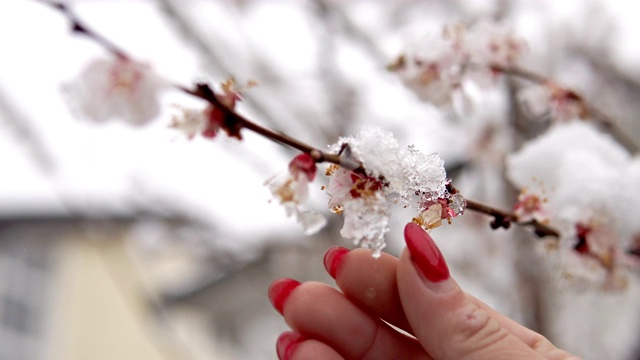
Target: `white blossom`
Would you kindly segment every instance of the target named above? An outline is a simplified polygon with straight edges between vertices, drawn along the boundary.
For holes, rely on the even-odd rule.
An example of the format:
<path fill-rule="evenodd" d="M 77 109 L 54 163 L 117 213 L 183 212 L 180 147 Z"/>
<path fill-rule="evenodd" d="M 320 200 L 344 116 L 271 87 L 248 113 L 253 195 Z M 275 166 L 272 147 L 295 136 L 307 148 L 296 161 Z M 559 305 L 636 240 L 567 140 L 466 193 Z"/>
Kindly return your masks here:
<path fill-rule="evenodd" d="M 515 65 L 526 47 L 525 41 L 513 35 L 507 27 L 490 21 L 480 21 L 470 26 L 460 23 L 446 25 L 438 36 L 429 36 L 422 44 L 412 46 L 389 68 L 397 73 L 405 85 L 415 93 L 421 100 L 428 101 L 437 106 L 451 106 L 458 99 L 463 102 L 467 101 L 463 83 L 470 81 L 484 88 L 495 84 L 496 74 L 495 66 L 507 67 Z"/>
<path fill-rule="evenodd" d="M 584 117 L 586 112 L 583 103 L 576 98 L 574 93 L 558 86 L 553 84 L 539 84 L 526 87 L 518 92 L 517 96 L 518 100 L 522 103 L 525 109 L 533 119 L 550 119 L 556 121 L 566 121 Z"/>
<path fill-rule="evenodd" d="M 565 272 L 570 278 L 599 279 L 603 288 L 616 288 L 620 283 L 620 270 L 629 263 L 624 257 L 634 234 L 640 233 L 640 227 L 635 218 L 640 205 L 630 204 L 627 200 L 630 194 L 640 197 L 637 176 L 633 185 L 627 179 L 635 163 L 627 152 L 609 136 L 601 133 L 589 124 L 581 121 L 555 124 L 544 136 L 530 142 L 507 159 L 507 176 L 517 187 L 538 189 L 543 188 L 546 192 L 545 212 L 551 225 L 560 230 L 561 236 L 559 245 L 560 256 L 565 262 Z M 578 259 L 584 260 L 583 264 L 576 266 Z"/>
<path fill-rule="evenodd" d="M 443 160 L 437 154 L 423 154 L 413 146 L 401 147 L 391 132 L 370 126 L 365 128 L 356 136 L 342 138 L 329 148 L 335 152 L 343 151 L 342 156 L 362 163 L 365 173 L 350 170 L 332 165 L 328 171 L 331 178 L 327 191 L 330 196 L 329 207 L 335 212 L 344 214 L 344 224 L 341 235 L 364 247 L 373 249 L 376 256 L 385 245 L 384 236 L 389 230 L 390 206 L 396 203 L 417 208 L 421 211 L 430 202 L 440 199 L 446 202 L 449 195 L 446 189 L 447 181 Z"/>
<path fill-rule="evenodd" d="M 314 160 L 308 154 L 300 154 L 290 162 L 288 172 L 270 179 L 266 184 L 274 196 L 285 208 L 287 216 L 294 216 L 299 224 L 302 226 L 305 234 L 310 235 L 316 233 L 326 225 L 326 218 L 320 213 L 316 211 L 304 208 L 304 204 L 307 200 L 308 196 L 308 185 L 315 178 L 316 168 Z"/>
<path fill-rule="evenodd" d="M 206 130 L 209 124 L 209 120 L 207 114 L 208 113 L 207 109 L 197 109 L 185 108 L 178 106 L 180 112 L 172 118 L 172 122 L 169 126 L 181 132 L 190 139 Z"/>
<path fill-rule="evenodd" d="M 76 115 L 91 121 L 102 122 L 112 119 L 119 119 L 133 125 L 145 124 L 155 118 L 159 113 L 158 93 L 167 84 L 152 72 L 149 66 L 132 60 L 117 57 L 112 59 L 96 59 L 87 65 L 78 78 L 64 85 L 62 89 Z"/>

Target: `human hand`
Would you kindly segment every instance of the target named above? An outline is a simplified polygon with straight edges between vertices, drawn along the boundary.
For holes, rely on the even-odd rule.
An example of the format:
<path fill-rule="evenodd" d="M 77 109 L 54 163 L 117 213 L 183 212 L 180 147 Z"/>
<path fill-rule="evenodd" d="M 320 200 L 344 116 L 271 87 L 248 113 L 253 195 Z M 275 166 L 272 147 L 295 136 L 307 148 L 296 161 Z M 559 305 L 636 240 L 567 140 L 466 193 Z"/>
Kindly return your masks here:
<path fill-rule="evenodd" d="M 270 300 L 294 331 L 281 334 L 277 343 L 278 356 L 282 360 L 309 359 L 579 359 L 557 348 L 543 336 L 518 324 L 462 290 L 450 275 L 443 256 L 429 235 L 417 225 L 410 223 L 405 228 L 404 234 L 407 245 L 399 259 L 384 253 L 377 259 L 372 258 L 370 251 L 362 249 L 351 251 L 341 247 L 333 247 L 326 252 L 324 263 L 328 272 L 334 278 L 342 293 L 327 285 L 315 282 L 300 283 L 291 279 L 280 279 L 271 284 L 269 291 Z M 392 324 L 414 336 L 410 338 L 387 324 Z"/>

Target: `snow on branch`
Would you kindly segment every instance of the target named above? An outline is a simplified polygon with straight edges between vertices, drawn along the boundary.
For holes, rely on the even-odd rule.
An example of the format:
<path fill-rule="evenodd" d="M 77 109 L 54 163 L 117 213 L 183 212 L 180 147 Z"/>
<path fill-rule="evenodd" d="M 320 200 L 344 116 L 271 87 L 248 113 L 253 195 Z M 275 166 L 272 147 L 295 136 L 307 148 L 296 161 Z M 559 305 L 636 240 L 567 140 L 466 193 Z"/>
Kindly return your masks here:
<path fill-rule="evenodd" d="M 287 215 L 295 217 L 308 235 L 318 231 L 327 222 L 319 212 L 307 208 L 308 186 L 316 177 L 318 163 L 329 163 L 325 174 L 331 178 L 325 190 L 330 198 L 328 206 L 333 212 L 345 216 L 341 235 L 359 245 L 372 249 L 375 257 L 384 249 L 392 206 L 412 207 L 416 213 L 412 221 L 429 230 L 469 210 L 492 216 L 491 227 L 508 229 L 512 223 L 528 227 L 540 238 L 555 238 L 560 247 L 565 246 L 571 256 L 595 262 L 607 277 L 606 284 L 616 288 L 622 281 L 618 276 L 620 267 L 633 263 L 640 247 L 640 230 L 628 221 L 611 216 L 617 205 L 625 200 L 604 192 L 614 179 L 624 177 L 640 181 L 637 163 L 626 152 L 637 153 L 637 145 L 625 138 L 612 119 L 590 105 L 577 92 L 559 85 L 547 78 L 517 67 L 517 60 L 527 44 L 504 28 L 488 22 L 482 22 L 468 28 L 460 23 L 449 26 L 424 49 L 402 55 L 389 67 L 422 99 L 440 106 L 448 106 L 465 94 L 464 83 L 470 80 L 482 88 L 495 84 L 503 74 L 524 79 L 537 84 L 520 92 L 521 101 L 534 113 L 550 113 L 557 120 L 544 136 L 508 157 L 507 170 L 510 180 L 523 190 L 511 211 L 506 211 L 463 197 L 447 177 L 443 159 L 436 154 L 424 154 L 411 145 L 400 145 L 391 132 L 372 126 L 364 127 L 358 135 L 341 138 L 326 151 L 260 125 L 237 112 L 236 108 L 244 92 L 256 84 L 240 85 L 230 78 L 215 89 L 203 82 L 190 87 L 170 83 L 155 73 L 149 65 L 135 60 L 117 46 L 84 24 L 67 5 L 40 0 L 58 11 L 70 21 L 73 32 L 91 39 L 109 52 L 112 58 L 97 60 L 89 64 L 77 79 L 64 87 L 78 116 L 97 122 L 118 118 L 136 126 L 150 122 L 159 112 L 158 93 L 172 88 L 206 101 L 203 109 L 183 109 L 182 114 L 174 118 L 171 127 L 181 131 L 190 139 L 198 135 L 212 140 L 222 131 L 232 138 L 242 141 L 242 130 L 246 129 L 272 141 L 301 151 L 291 161 L 286 172 L 265 182 L 273 195 L 285 208 Z M 614 135 L 616 141 L 602 139 L 602 134 L 582 123 L 569 121 L 577 118 L 596 120 Z M 587 154 L 598 149 L 621 161 L 612 168 L 609 159 L 597 164 L 598 154 Z M 586 162 L 604 169 L 590 176 L 583 172 Z M 531 183 L 532 174 L 543 174 L 546 180 Z M 582 143 L 573 150 L 562 151 L 566 143 Z M 575 171 L 559 172 L 560 164 Z M 640 193 L 630 195 L 640 205 Z M 573 182 L 582 183 L 585 187 L 572 187 Z M 574 178 L 579 173 L 588 180 Z M 592 144 L 587 151 L 583 144 Z"/>

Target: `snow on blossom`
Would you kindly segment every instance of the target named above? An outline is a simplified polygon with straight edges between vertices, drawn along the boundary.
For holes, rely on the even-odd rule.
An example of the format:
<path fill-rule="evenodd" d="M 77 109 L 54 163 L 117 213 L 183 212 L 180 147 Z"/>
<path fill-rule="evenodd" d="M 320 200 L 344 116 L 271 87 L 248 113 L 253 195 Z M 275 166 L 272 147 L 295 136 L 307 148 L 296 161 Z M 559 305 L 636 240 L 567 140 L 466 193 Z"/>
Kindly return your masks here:
<path fill-rule="evenodd" d="M 557 123 L 545 134 L 529 143 L 507 159 L 507 176 L 516 187 L 533 188 L 544 186 L 547 200 L 544 208 L 549 224 L 561 232 L 559 247 L 566 273 L 573 279 L 597 279 L 603 288 L 615 288 L 622 283 L 620 279 L 621 269 L 627 267 L 626 254 L 634 232 L 640 229 L 635 218 L 636 211 L 640 211 L 640 205 L 628 204 L 629 193 L 640 198 L 640 190 L 637 186 L 640 174 L 630 182 L 629 177 L 633 178 L 633 168 L 637 160 L 632 160 L 626 150 L 609 136 L 598 131 L 590 124 L 580 121 Z M 630 206 L 624 211 L 620 211 L 622 204 Z"/>
<path fill-rule="evenodd" d="M 385 234 L 390 230 L 389 226 L 390 210 L 389 203 L 381 192 L 375 192 L 370 196 L 354 198 L 347 201 L 343 204 L 344 224 L 340 232 L 340 235 L 348 239 L 353 239 L 355 244 L 365 248 L 372 249 L 374 257 L 379 257 L 382 249 L 386 246 L 385 241 Z"/>
<path fill-rule="evenodd" d="M 628 282 L 627 276 L 622 269 L 628 265 L 627 255 L 621 252 L 617 239 L 617 235 L 614 228 L 608 224 L 600 222 L 602 220 L 594 220 L 589 223 L 579 223 L 575 225 L 572 249 L 562 251 L 560 255 L 565 264 L 563 274 L 567 278 L 573 281 L 577 286 L 588 287 L 598 283 L 603 290 L 618 290 L 624 288 Z"/>
<path fill-rule="evenodd" d="M 142 125 L 154 119 L 159 113 L 160 109 L 158 101 L 159 92 L 168 84 L 154 73 L 148 65 L 133 60 L 120 57 L 110 59 L 97 59 L 88 64 L 77 79 L 63 85 L 62 90 L 70 105 L 72 110 L 77 116 L 96 122 L 102 122 L 112 119 L 119 119 L 133 125 Z"/>
<path fill-rule="evenodd" d="M 463 82 L 470 81 L 484 88 L 495 84 L 496 74 L 494 66 L 508 67 L 515 65 L 526 48 L 525 40 L 514 36 L 506 26 L 488 21 L 480 21 L 469 26 L 462 23 L 447 24 L 438 36 L 429 36 L 422 44 L 412 46 L 388 68 L 397 73 L 405 85 L 415 93 L 421 100 L 430 102 L 437 106 L 451 106 L 457 100 L 465 101 Z"/>
<path fill-rule="evenodd" d="M 345 238 L 353 240 L 355 244 L 372 249 L 376 257 L 384 246 L 384 236 L 389 230 L 388 225 L 391 205 L 398 204 L 419 208 L 426 202 L 449 197 L 446 186 L 448 181 L 444 167 L 444 162 L 437 154 L 423 154 L 413 146 L 401 147 L 392 133 L 373 126 L 367 126 L 356 136 L 340 138 L 338 142 L 329 148 L 334 152 L 348 152 L 343 155 L 362 163 L 366 173 L 350 170 L 334 165 L 330 166 L 327 173 L 331 178 L 326 192 L 330 195 L 329 207 L 335 212 L 344 214 L 344 224 L 341 234 Z"/>
<path fill-rule="evenodd" d="M 358 135 L 340 138 L 338 142 L 330 147 L 330 151 L 337 152 L 342 148 L 343 144 L 348 144 L 352 152 L 352 156 L 362 163 L 367 172 L 367 175 L 383 182 L 385 191 L 391 199 L 395 198 L 406 203 L 417 197 L 421 199 L 433 199 L 442 197 L 447 194 L 446 186 L 447 182 L 444 160 L 436 154 L 424 154 L 411 145 L 402 148 L 392 133 L 375 126 L 365 126 Z"/>
<path fill-rule="evenodd" d="M 305 235 L 311 235 L 316 233 L 326 225 L 326 219 L 321 213 L 311 210 L 306 209 L 302 206 L 308 197 L 308 185 L 315 177 L 316 170 L 315 161 L 307 154 L 299 154 L 290 163 L 287 173 L 273 178 L 266 183 L 271 192 L 285 208 L 287 216 L 294 216 L 298 222 L 303 227 Z"/>

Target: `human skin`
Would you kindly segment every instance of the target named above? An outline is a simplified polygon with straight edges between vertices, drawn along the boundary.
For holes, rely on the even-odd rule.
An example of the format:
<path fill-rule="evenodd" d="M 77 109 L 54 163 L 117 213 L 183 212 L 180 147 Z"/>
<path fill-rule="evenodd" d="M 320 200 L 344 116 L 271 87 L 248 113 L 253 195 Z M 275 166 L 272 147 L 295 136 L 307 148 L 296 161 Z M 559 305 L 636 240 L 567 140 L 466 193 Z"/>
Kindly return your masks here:
<path fill-rule="evenodd" d="M 556 347 L 544 337 L 497 312 L 476 298 L 464 292 L 450 275 L 446 262 L 432 238 L 417 225 L 409 223 L 404 232 L 407 247 L 398 259 L 384 252 L 380 258 L 374 259 L 368 250 L 360 249 L 351 251 L 341 247 L 333 247 L 327 251 L 324 261 L 329 274 L 336 279 L 339 291 L 327 285 L 315 282 L 300 283 L 291 279 L 281 279 L 273 282 L 269 290 L 269 296 L 274 306 L 283 316 L 292 331 L 281 334 L 277 343 L 278 356 L 282 360 L 317 359 L 570 359 L 579 359 Z M 388 324 L 404 330 L 408 335 L 399 332 Z"/>

